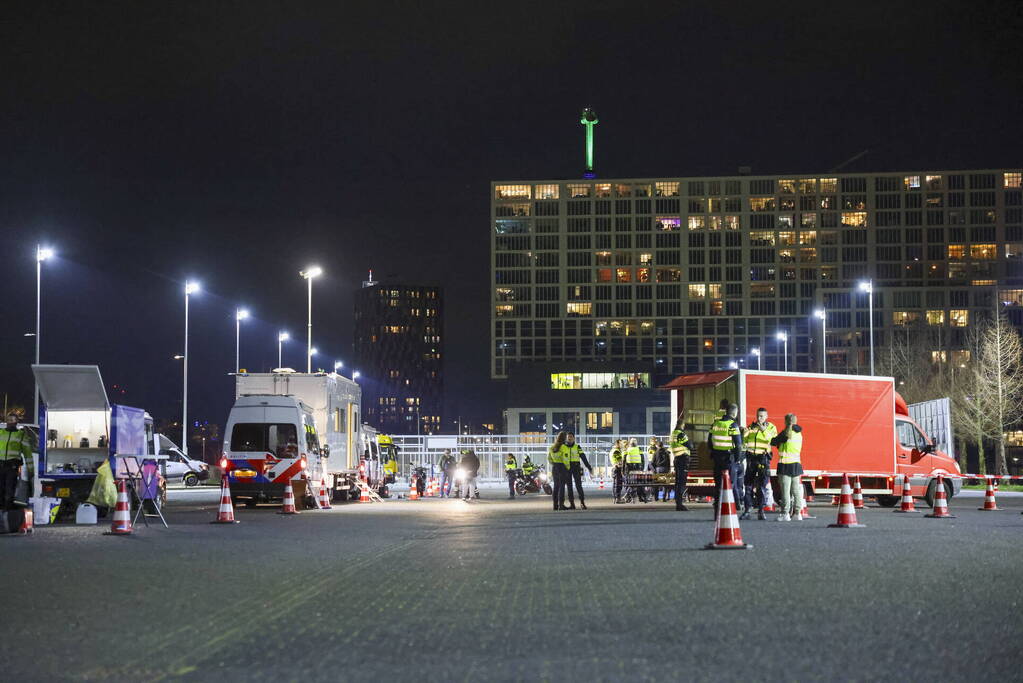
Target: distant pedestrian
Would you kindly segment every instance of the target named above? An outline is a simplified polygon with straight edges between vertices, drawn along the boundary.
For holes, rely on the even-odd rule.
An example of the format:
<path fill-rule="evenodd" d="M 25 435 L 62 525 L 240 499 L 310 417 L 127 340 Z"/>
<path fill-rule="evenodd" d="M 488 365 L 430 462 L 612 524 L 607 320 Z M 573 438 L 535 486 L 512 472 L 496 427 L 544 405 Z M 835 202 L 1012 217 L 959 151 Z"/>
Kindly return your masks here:
<path fill-rule="evenodd" d="M 612 467 L 612 478 L 613 482 L 612 491 L 614 504 L 622 502 L 624 455 L 624 440 L 620 439 L 616 439 L 610 453 L 610 460 Z"/>
<path fill-rule="evenodd" d="M 566 509 L 564 502 L 567 485 L 568 471 L 566 464 L 568 460 L 567 433 L 563 431 L 557 435 L 554 443 L 548 451 L 548 461 L 551 471 L 553 482 L 553 509 L 557 511 Z"/>
<path fill-rule="evenodd" d="M 479 457 L 471 450 L 462 451 L 462 456 L 459 462 L 458 466 L 463 472 L 464 501 L 468 502 L 475 492 L 476 479 L 480 465 Z M 475 496 L 478 497 L 478 492 Z"/>
<path fill-rule="evenodd" d="M 515 485 L 518 468 L 518 464 L 516 458 L 512 453 L 506 453 L 505 470 L 508 483 L 509 493 L 509 499 L 515 499 Z"/>
<path fill-rule="evenodd" d="M 790 413 L 785 416 L 786 428 L 770 442 L 778 447 L 779 457 L 777 471 L 780 487 L 780 505 L 778 521 L 789 521 L 793 518 L 797 521 L 802 521 L 803 493 L 801 481 L 803 470 L 801 463 L 801 451 L 803 438 L 801 426 L 797 424 L 797 415 Z"/>
<path fill-rule="evenodd" d="M 445 449 L 439 463 L 439 468 L 441 472 L 440 493 L 440 497 L 450 497 L 451 488 L 452 488 L 454 470 L 456 465 L 456 459 L 451 453 L 450 449 Z"/>
<path fill-rule="evenodd" d="M 574 509 L 574 500 L 572 495 L 573 483 L 578 493 L 581 508 L 586 509 L 582 484 L 582 470 L 584 466 L 592 478 L 593 470 L 585 454 L 575 440 L 575 435 L 569 431 L 566 436 L 566 444 L 569 456 L 568 469 L 569 479 L 567 488 L 570 502 L 570 509 Z"/>

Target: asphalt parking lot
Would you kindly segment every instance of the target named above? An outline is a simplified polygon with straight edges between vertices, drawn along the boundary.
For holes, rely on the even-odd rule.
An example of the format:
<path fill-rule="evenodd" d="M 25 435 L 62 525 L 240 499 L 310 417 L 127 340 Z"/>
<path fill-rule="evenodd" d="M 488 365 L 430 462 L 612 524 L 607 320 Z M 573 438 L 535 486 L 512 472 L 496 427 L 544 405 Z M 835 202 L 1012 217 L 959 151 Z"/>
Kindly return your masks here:
<path fill-rule="evenodd" d="M 284 518 L 271 507 L 238 510 L 239 525 L 211 525 L 218 497 L 215 489 L 174 492 L 167 513 L 171 528 L 143 527 L 130 537 L 103 537 L 104 527 L 39 527 L 31 538 L 0 537 L 6 586 L 10 591 L 0 659 L 6 680 L 363 680 L 413 677 L 428 680 L 589 680 L 740 679 L 753 680 L 977 678 L 1019 680 L 1018 644 L 1021 640 L 1023 497 L 1002 494 L 999 512 L 977 512 L 983 496 L 972 492 L 952 501 L 953 520 L 935 520 L 874 507 L 860 512 L 861 529 L 828 529 L 837 508 L 814 503 L 815 519 L 802 522 L 742 522 L 743 537 L 756 547 L 748 551 L 704 551 L 714 529 L 709 505 L 678 514 L 667 504 L 613 506 L 606 491 L 590 494 L 591 510 L 552 513 L 545 498 L 508 501 L 500 489 L 485 489 L 480 501 L 425 500 L 346 505 Z"/>

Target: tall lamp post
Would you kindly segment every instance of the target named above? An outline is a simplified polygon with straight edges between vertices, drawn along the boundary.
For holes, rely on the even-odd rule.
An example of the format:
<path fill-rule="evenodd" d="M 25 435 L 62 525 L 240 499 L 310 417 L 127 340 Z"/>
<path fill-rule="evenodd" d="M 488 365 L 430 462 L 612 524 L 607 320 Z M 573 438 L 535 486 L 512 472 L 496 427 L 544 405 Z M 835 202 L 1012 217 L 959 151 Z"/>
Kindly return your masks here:
<path fill-rule="evenodd" d="M 310 368 L 309 372 L 311 372 L 311 360 L 312 356 L 318 354 L 318 349 L 314 347 L 313 347 L 308 350 L 308 364 Z"/>
<path fill-rule="evenodd" d="M 278 368 L 283 367 L 282 360 L 282 348 L 283 342 L 288 341 L 290 337 L 289 333 L 281 331 L 278 335 Z"/>
<path fill-rule="evenodd" d="M 868 294 L 869 316 L 869 332 L 870 338 L 869 342 L 870 354 L 870 373 L 872 377 L 875 373 L 874 358 L 874 328 L 873 305 L 873 285 L 872 280 L 859 283 L 859 289 Z"/>
<path fill-rule="evenodd" d="M 188 355 L 189 303 L 190 295 L 199 291 L 199 284 L 190 280 L 185 285 L 184 291 L 185 295 L 185 314 L 184 337 L 183 370 L 183 396 L 182 419 L 182 453 L 187 456 L 188 452 L 187 433 L 187 428 L 188 366 Z"/>
<path fill-rule="evenodd" d="M 340 374 L 340 372 L 339 372 L 343 367 L 343 361 L 338 360 L 334 362 L 334 373 L 336 374 Z"/>
<path fill-rule="evenodd" d="M 784 371 L 788 372 L 788 333 L 780 331 L 776 333 L 776 338 L 784 343 Z"/>
<path fill-rule="evenodd" d="M 820 319 L 822 323 L 822 353 L 823 373 L 827 375 L 827 361 L 826 330 L 826 311 L 823 309 L 818 309 L 814 311 L 814 316 Z"/>
<path fill-rule="evenodd" d="M 757 369 L 761 371 L 761 354 L 760 349 L 755 347 L 751 349 L 751 353 L 757 358 Z"/>
<path fill-rule="evenodd" d="M 322 268 L 318 266 L 312 266 L 303 271 L 300 271 L 300 275 L 308 281 L 308 305 L 307 328 L 307 373 L 311 373 L 311 361 L 313 353 L 312 340 L 312 280 L 322 274 Z"/>
<path fill-rule="evenodd" d="M 41 320 L 41 273 L 42 263 L 54 255 L 53 249 L 37 245 L 36 256 L 37 267 L 36 290 L 36 321 L 35 344 L 35 363 L 37 366 L 40 362 Z M 38 421 L 39 417 L 39 393 L 38 382 L 35 383 L 34 404 L 34 413 L 30 421 Z"/>
<path fill-rule="evenodd" d="M 249 312 L 245 309 L 240 308 L 236 310 L 236 373 L 240 373 L 240 325 L 241 321 L 249 317 Z"/>

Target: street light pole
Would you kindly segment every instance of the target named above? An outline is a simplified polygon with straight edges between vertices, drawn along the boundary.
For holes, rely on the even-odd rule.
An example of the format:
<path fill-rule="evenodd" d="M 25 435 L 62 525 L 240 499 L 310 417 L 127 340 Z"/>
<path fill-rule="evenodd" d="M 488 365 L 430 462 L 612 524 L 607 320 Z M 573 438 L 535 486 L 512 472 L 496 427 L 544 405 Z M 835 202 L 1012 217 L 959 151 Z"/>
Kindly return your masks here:
<path fill-rule="evenodd" d="M 36 299 L 36 321 L 35 344 L 35 363 L 37 366 L 40 362 L 41 326 L 41 270 L 42 262 L 53 255 L 53 250 L 37 244 L 36 257 L 37 264 Z M 39 418 L 39 394 L 38 381 L 35 382 L 34 403 L 34 412 L 30 422 L 37 422 Z"/>
<path fill-rule="evenodd" d="M 240 322 L 244 319 L 248 318 L 249 312 L 245 309 L 236 309 L 236 374 L 240 372 Z"/>
<path fill-rule="evenodd" d="M 198 283 L 192 282 L 186 282 L 184 290 L 185 294 L 185 313 L 184 336 L 183 371 L 183 396 L 182 419 L 182 453 L 187 456 L 188 452 L 187 433 L 187 408 L 188 374 L 188 356 L 189 302 L 190 294 L 197 292 L 199 288 Z"/>
<path fill-rule="evenodd" d="M 287 332 L 280 332 L 278 336 L 278 369 L 283 367 L 282 360 L 282 348 L 283 342 L 288 340 L 290 337 Z"/>
<path fill-rule="evenodd" d="M 819 318 L 822 323 L 822 355 L 823 373 L 827 375 L 827 363 L 826 328 L 826 311 L 823 309 L 819 309 L 814 312 L 815 317 Z"/>
<path fill-rule="evenodd" d="M 756 356 L 757 360 L 757 366 L 758 371 L 762 369 L 761 366 L 761 353 L 759 348 L 751 348 L 751 353 Z"/>
<path fill-rule="evenodd" d="M 875 373 L 874 356 L 874 328 L 873 305 L 873 285 L 872 280 L 859 283 L 859 289 L 868 293 L 869 319 L 869 328 L 870 368 L 870 373 L 873 377 Z"/>
<path fill-rule="evenodd" d="M 784 371 L 787 372 L 788 370 L 788 336 L 786 332 L 779 332 L 775 335 L 777 339 L 783 341 L 784 345 Z"/>
<path fill-rule="evenodd" d="M 308 310 L 307 321 L 307 373 L 311 373 L 311 359 L 313 354 L 312 339 L 312 282 L 314 278 L 322 274 L 322 269 L 318 266 L 311 266 L 299 274 L 308 281 L 308 302 L 307 306 Z"/>

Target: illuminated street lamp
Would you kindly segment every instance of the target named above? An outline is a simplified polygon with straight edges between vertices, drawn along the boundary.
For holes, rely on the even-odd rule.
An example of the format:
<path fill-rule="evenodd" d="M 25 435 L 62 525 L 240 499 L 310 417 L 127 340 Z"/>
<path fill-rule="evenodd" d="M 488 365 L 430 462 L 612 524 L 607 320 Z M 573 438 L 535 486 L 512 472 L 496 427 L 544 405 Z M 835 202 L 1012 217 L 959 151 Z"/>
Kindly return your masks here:
<path fill-rule="evenodd" d="M 872 279 L 864 282 L 859 282 L 859 289 L 864 292 L 868 293 L 869 310 L 870 360 L 870 373 L 872 377 L 875 371 L 874 362 L 874 328 L 873 305 L 873 286 Z"/>
<path fill-rule="evenodd" d="M 761 354 L 760 349 L 756 347 L 751 349 L 751 352 L 757 359 L 758 370 L 761 370 Z"/>
<path fill-rule="evenodd" d="M 288 341 L 290 337 L 289 333 L 281 331 L 278 336 L 278 368 L 283 367 L 282 360 L 282 348 L 283 342 Z"/>
<path fill-rule="evenodd" d="M 776 333 L 776 338 L 784 343 L 784 369 L 787 373 L 788 369 L 788 333 L 781 331 Z"/>
<path fill-rule="evenodd" d="M 321 267 L 317 266 L 312 266 L 303 271 L 300 271 L 300 275 L 308 281 L 308 305 L 307 328 L 307 373 L 311 373 L 311 359 L 314 352 L 312 346 L 312 285 L 313 279 L 321 275 L 323 271 Z"/>
<path fill-rule="evenodd" d="M 54 249 L 37 245 L 36 255 L 37 267 L 37 274 L 36 321 L 35 344 L 35 363 L 37 366 L 40 362 L 41 322 L 41 274 L 42 262 L 54 257 Z M 39 417 L 39 391 L 37 380 L 35 384 L 34 401 L 34 413 L 31 421 L 38 421 Z"/>
<path fill-rule="evenodd" d="M 240 322 L 250 316 L 248 310 L 240 308 L 236 310 L 236 373 L 240 372 Z"/>
<path fill-rule="evenodd" d="M 728 366 L 732 369 L 738 369 L 738 363 L 735 361 L 731 361 Z"/>
<path fill-rule="evenodd" d="M 823 309 L 818 309 L 814 311 L 814 316 L 820 319 L 822 323 L 822 349 L 823 369 L 823 373 L 827 374 L 827 363 L 826 330 L 826 311 Z"/>
<path fill-rule="evenodd" d="M 352 380 L 355 381 L 360 376 L 360 372 L 359 371 L 355 371 L 352 375 Z"/>
<path fill-rule="evenodd" d="M 189 301 L 190 295 L 198 292 L 200 288 L 198 283 L 193 281 L 187 281 L 184 288 L 185 300 L 184 348 L 183 357 L 183 395 L 182 418 L 182 453 L 187 456 L 188 452 L 187 433 L 187 398 L 188 376 L 188 340 L 189 318 Z"/>
<path fill-rule="evenodd" d="M 339 372 L 343 367 L 343 361 L 338 360 L 334 362 L 334 370 L 335 374 L 340 374 Z"/>

